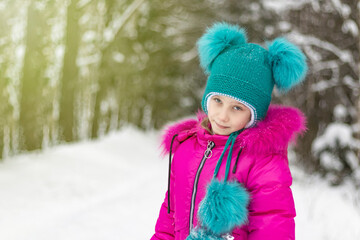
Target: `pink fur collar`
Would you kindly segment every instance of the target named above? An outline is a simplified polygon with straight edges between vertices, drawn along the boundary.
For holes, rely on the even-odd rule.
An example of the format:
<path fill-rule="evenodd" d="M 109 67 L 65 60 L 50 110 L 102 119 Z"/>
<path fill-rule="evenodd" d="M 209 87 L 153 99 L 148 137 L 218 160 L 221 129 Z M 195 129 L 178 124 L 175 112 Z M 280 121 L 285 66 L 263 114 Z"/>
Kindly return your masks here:
<path fill-rule="evenodd" d="M 270 105 L 269 109 L 265 118 L 254 127 L 245 130 L 241 135 L 241 145 L 250 152 L 259 153 L 264 153 L 280 152 L 286 150 L 289 142 L 295 141 L 297 136 L 304 133 L 306 129 L 306 120 L 304 114 L 298 109 L 292 107 L 277 105 Z M 169 152 L 172 139 L 175 134 L 178 134 L 174 140 L 172 150 L 176 149 L 180 142 L 193 135 L 201 128 L 200 123 L 203 118 L 207 116 L 204 112 L 199 111 L 197 114 L 197 119 L 189 119 L 181 121 L 166 128 L 162 138 L 162 146 L 165 154 Z"/>

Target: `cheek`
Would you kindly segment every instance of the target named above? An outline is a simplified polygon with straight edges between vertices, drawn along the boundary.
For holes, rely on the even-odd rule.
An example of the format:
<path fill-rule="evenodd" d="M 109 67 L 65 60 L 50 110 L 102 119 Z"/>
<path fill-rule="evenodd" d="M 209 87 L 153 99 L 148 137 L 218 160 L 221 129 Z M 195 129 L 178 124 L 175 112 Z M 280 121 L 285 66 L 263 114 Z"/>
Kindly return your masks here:
<path fill-rule="evenodd" d="M 247 117 L 246 118 L 247 122 L 250 122 L 251 120 L 251 112 L 249 112 L 251 111 L 247 112 Z"/>
<path fill-rule="evenodd" d="M 246 125 L 250 120 L 250 116 L 246 114 L 243 115 L 239 116 L 238 116 L 235 121 L 234 120 L 236 126 L 238 127 L 242 127 Z"/>
<path fill-rule="evenodd" d="M 209 118 L 215 115 L 216 113 L 216 106 L 214 106 L 214 105 L 210 103 L 208 109 L 208 116 Z"/>

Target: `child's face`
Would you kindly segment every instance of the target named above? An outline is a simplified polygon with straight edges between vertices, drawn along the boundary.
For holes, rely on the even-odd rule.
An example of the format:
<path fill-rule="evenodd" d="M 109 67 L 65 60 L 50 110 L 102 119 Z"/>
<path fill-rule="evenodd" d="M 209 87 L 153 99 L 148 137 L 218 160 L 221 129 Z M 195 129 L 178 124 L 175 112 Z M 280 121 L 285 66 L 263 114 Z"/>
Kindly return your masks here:
<path fill-rule="evenodd" d="M 208 116 L 214 133 L 220 135 L 230 135 L 232 132 L 237 131 L 245 127 L 251 118 L 251 114 L 250 109 L 241 103 L 237 101 L 232 98 L 225 96 L 215 95 L 211 97 L 208 108 Z"/>

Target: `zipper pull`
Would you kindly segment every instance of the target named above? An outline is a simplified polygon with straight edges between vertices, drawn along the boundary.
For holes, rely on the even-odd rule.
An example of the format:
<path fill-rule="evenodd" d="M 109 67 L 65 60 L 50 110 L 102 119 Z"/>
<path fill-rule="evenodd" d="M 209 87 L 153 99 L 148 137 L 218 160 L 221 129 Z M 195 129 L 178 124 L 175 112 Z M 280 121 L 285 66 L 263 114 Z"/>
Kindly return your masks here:
<path fill-rule="evenodd" d="M 212 154 L 212 151 L 211 151 L 214 147 L 215 146 L 214 142 L 210 141 L 208 141 L 207 149 L 205 150 L 204 155 L 206 159 L 211 158 Z"/>

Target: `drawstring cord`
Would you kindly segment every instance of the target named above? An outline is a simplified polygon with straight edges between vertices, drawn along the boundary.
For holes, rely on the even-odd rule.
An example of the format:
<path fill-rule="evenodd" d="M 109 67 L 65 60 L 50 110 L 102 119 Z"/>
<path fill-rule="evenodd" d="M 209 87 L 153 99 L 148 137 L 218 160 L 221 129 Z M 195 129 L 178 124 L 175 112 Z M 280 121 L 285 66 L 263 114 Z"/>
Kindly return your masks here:
<path fill-rule="evenodd" d="M 226 151 L 230 144 L 231 144 L 228 155 L 226 165 L 226 169 L 224 181 L 227 181 L 231 163 L 232 153 L 233 147 L 237 137 L 245 128 L 241 129 L 241 130 L 234 132 L 230 134 L 226 143 L 223 151 L 217 163 L 214 173 L 213 178 L 216 178 L 222 162 L 223 157 Z M 172 155 L 172 151 L 173 143 L 178 134 L 175 134 L 172 139 L 171 141 L 169 154 L 168 181 L 168 189 L 167 193 L 168 203 L 167 212 L 170 213 L 170 183 L 171 169 Z M 235 164 L 232 172 L 235 173 L 239 157 L 242 151 L 242 147 L 237 156 Z"/>
<path fill-rule="evenodd" d="M 238 160 L 243 149 L 243 147 L 241 147 L 239 151 L 234 165 L 232 173 L 234 174 L 235 173 L 237 168 Z"/>
<path fill-rule="evenodd" d="M 179 136 L 177 135 L 179 134 L 175 134 L 172 139 L 171 141 L 169 155 L 169 159 L 168 176 L 168 189 L 167 193 L 168 201 L 168 205 L 167 212 L 170 213 L 170 178 L 171 172 L 172 152 L 172 148 L 175 137 Z"/>
<path fill-rule="evenodd" d="M 214 173 L 213 178 L 216 178 L 222 162 L 223 157 L 229 146 L 231 144 L 228 155 L 226 165 L 226 169 L 224 181 L 227 181 L 228 176 L 230 168 L 233 147 L 237 137 L 245 128 L 244 128 L 240 130 L 232 133 L 230 134 L 226 143 L 223 151 L 217 163 Z"/>

